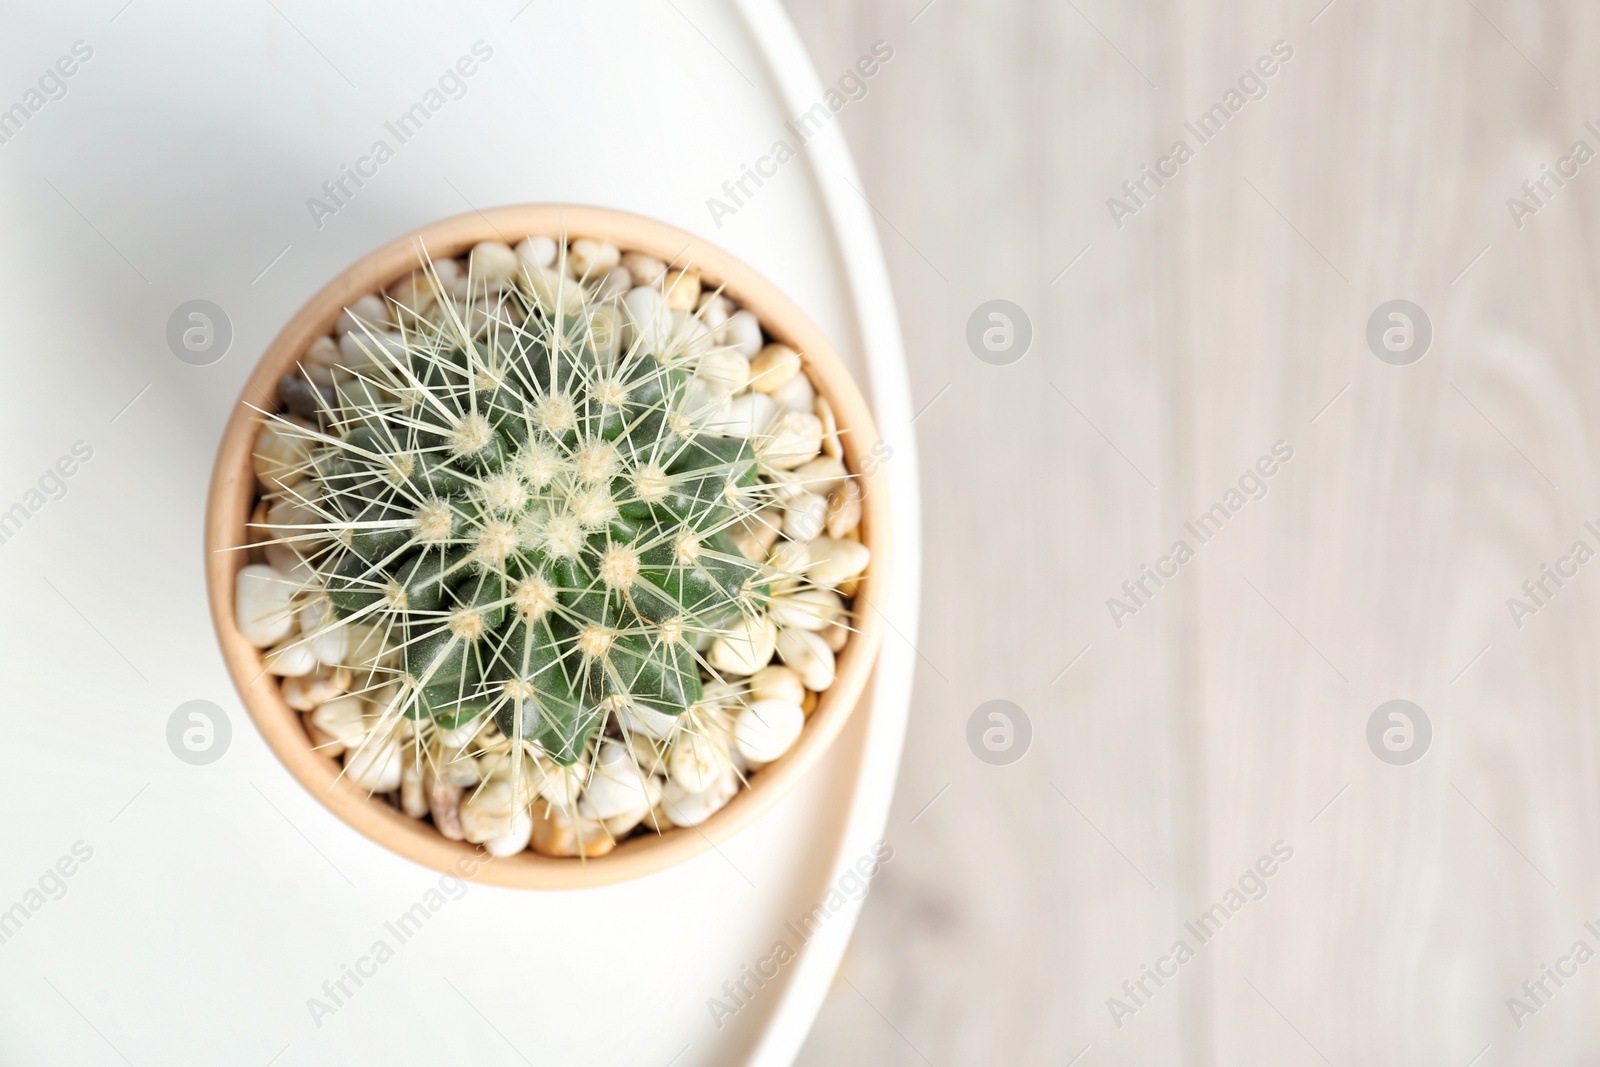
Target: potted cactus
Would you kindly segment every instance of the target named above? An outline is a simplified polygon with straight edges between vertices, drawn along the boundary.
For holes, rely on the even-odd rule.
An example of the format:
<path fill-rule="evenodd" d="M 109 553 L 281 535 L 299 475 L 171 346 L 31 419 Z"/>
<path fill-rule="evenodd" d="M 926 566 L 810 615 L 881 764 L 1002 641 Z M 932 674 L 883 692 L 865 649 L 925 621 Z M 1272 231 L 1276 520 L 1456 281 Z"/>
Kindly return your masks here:
<path fill-rule="evenodd" d="M 267 351 L 224 438 L 210 500 L 208 569 L 218 634 L 247 706 L 289 768 L 357 828 L 411 857 L 442 869 L 476 846 L 502 859 L 481 875 L 514 886 L 574 886 L 620 880 L 684 859 L 747 822 L 792 784 L 839 730 L 866 682 L 880 627 L 866 605 L 883 570 L 886 511 L 877 473 L 858 461 L 875 440 L 865 406 L 828 342 L 775 289 L 730 257 L 662 224 L 592 208 L 510 208 L 442 223 L 369 256 L 317 296 Z"/>

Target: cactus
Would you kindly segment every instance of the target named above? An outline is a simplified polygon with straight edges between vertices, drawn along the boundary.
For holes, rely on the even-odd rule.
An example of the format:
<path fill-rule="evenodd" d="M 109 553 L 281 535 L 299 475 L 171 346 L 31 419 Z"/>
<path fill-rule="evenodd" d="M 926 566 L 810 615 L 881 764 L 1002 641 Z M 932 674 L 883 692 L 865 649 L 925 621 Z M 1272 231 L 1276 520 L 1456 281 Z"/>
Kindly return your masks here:
<path fill-rule="evenodd" d="M 430 263 L 391 293 L 383 329 L 357 316 L 336 374 L 306 375 L 287 400 L 300 416 L 262 412 L 287 456 L 273 489 L 295 514 L 268 531 L 300 559 L 297 577 L 331 604 L 327 627 L 348 623 L 374 628 L 386 652 L 372 658 L 364 692 L 385 692 L 377 733 L 388 737 L 408 720 L 450 730 L 489 714 L 504 734 L 564 767 L 577 763 L 612 715 L 682 715 L 702 698 L 702 673 L 719 678 L 701 652 L 714 636 L 753 632 L 776 587 L 791 588 L 799 577 L 742 554 L 729 531 L 751 523 L 782 487 L 757 475 L 787 467 L 778 436 L 722 436 L 706 423 L 728 405 L 713 369 L 719 349 L 694 315 L 669 316 L 664 300 L 622 299 L 574 277 L 564 257 L 552 270 L 475 253 L 466 279 L 448 283 Z"/>

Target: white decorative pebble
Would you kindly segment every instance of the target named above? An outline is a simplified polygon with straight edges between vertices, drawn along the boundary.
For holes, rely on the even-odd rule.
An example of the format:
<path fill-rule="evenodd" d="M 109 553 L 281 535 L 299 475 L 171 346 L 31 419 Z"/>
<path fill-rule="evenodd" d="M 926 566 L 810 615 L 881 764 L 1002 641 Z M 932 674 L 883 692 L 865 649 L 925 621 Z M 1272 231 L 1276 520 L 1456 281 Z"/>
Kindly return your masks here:
<path fill-rule="evenodd" d="M 568 249 L 567 264 L 569 272 L 576 278 L 597 277 L 620 263 L 620 250 L 610 243 L 588 238 L 579 238 L 572 241 Z"/>
<path fill-rule="evenodd" d="M 773 596 L 769 609 L 771 618 L 779 626 L 817 632 L 824 630 L 842 614 L 843 604 L 838 594 L 833 589 L 809 587 Z"/>
<path fill-rule="evenodd" d="M 529 292 L 540 307 L 547 312 L 552 311 L 559 305 L 564 311 L 574 311 L 581 306 L 583 298 L 581 286 L 573 280 L 550 269 L 529 266 L 524 270 L 522 277 Z"/>
<path fill-rule="evenodd" d="M 642 252 L 631 251 L 622 253 L 620 259 L 620 266 L 629 272 L 633 286 L 655 286 L 663 277 L 666 271 L 666 265 L 662 260 Z"/>
<path fill-rule="evenodd" d="M 704 356 L 714 345 L 711 331 L 690 312 L 682 310 L 670 310 L 669 315 L 670 322 L 669 333 L 669 344 L 676 350 L 691 358 Z"/>
<path fill-rule="evenodd" d="M 751 389 L 770 395 L 787 385 L 801 370 L 801 361 L 797 352 L 789 346 L 779 343 L 765 345 L 750 363 Z"/>
<path fill-rule="evenodd" d="M 484 846 L 489 853 L 496 857 L 505 857 L 515 855 L 527 849 L 532 835 L 533 825 L 531 813 L 525 806 L 513 813 L 509 824 L 503 833 L 484 842 Z"/>
<path fill-rule="evenodd" d="M 453 288 L 466 274 L 465 264 L 459 260 L 451 259 L 440 259 L 433 262 L 432 266 L 441 284 L 447 291 Z"/>
<path fill-rule="evenodd" d="M 702 427 L 725 426 L 730 423 L 731 401 L 726 392 L 714 384 L 694 377 L 687 383 L 679 403 L 681 412 L 694 423 Z"/>
<path fill-rule="evenodd" d="M 513 782 L 509 778 L 497 776 L 489 779 L 464 796 L 461 806 L 461 824 L 467 841 L 476 844 L 483 844 L 514 830 L 513 821 L 517 809 L 527 810 L 527 797 L 519 798 Z"/>
<path fill-rule="evenodd" d="M 386 650 L 383 633 L 378 628 L 357 623 L 345 623 L 347 635 L 346 650 L 343 662 L 346 666 L 362 671 L 370 671 L 397 660 L 399 655 L 398 651 Z"/>
<path fill-rule="evenodd" d="M 270 647 L 291 633 L 296 623 L 296 615 L 290 603 L 299 587 L 272 567 L 262 564 L 250 564 L 240 570 L 236 579 L 236 621 L 244 637 L 258 648 Z"/>
<path fill-rule="evenodd" d="M 341 669 L 336 670 L 324 667 L 310 675 L 286 679 L 281 690 L 286 704 L 298 711 L 312 711 L 321 705 L 342 695 L 350 682 L 349 671 Z"/>
<path fill-rule="evenodd" d="M 833 587 L 864 572 L 870 560 L 871 553 L 868 547 L 858 542 L 841 538 L 819 537 L 811 543 L 811 559 L 806 570 L 807 577 L 817 585 Z"/>
<path fill-rule="evenodd" d="M 748 559 L 757 560 L 766 558 L 768 552 L 779 536 L 782 519 L 781 508 L 769 507 L 741 519 L 727 530 L 741 553 Z"/>
<path fill-rule="evenodd" d="M 347 308 L 341 311 L 335 331 L 341 335 L 350 331 L 362 333 L 366 327 L 375 330 L 382 330 L 389 324 L 389 318 L 385 303 L 381 298 L 374 294 L 368 294 L 360 297 Z"/>
<path fill-rule="evenodd" d="M 719 421 L 704 423 L 706 432 L 722 436 L 751 438 L 760 436 L 766 432 L 776 414 L 776 407 L 768 396 L 757 392 L 748 392 L 732 399 L 725 409 L 720 410 Z"/>
<path fill-rule="evenodd" d="M 801 732 L 805 721 L 804 712 L 797 702 L 768 699 L 758 701 L 742 710 L 735 719 L 734 738 L 736 746 L 748 760 L 758 763 L 768 763 L 780 757 L 790 748 Z"/>
<path fill-rule="evenodd" d="M 851 629 L 841 619 L 835 621 L 821 632 L 824 641 L 836 655 L 845 648 L 849 641 L 852 633 Z"/>
<path fill-rule="evenodd" d="M 264 666 L 269 673 L 285 677 L 295 677 L 309 675 L 317 668 L 318 663 L 312 643 L 299 633 L 291 635 L 275 645 L 264 654 Z"/>
<path fill-rule="evenodd" d="M 412 745 L 404 745 L 402 749 L 402 770 L 400 788 L 402 810 L 409 816 L 415 819 L 421 819 L 429 814 L 429 804 L 424 781 L 424 764 L 419 760 L 416 748 Z"/>
<path fill-rule="evenodd" d="M 653 354 L 659 351 L 668 338 L 671 323 L 669 310 L 659 290 L 644 285 L 630 290 L 622 299 L 622 306 L 626 313 L 624 337 L 624 343 L 632 344 L 638 339 L 646 352 Z"/>
<path fill-rule="evenodd" d="M 646 780 L 645 789 L 646 802 L 639 807 L 621 815 L 603 820 L 606 831 L 611 837 L 620 839 L 644 821 L 654 807 L 659 803 L 664 791 L 664 781 L 657 777 L 651 777 Z"/>
<path fill-rule="evenodd" d="M 816 396 L 815 390 L 808 376 L 804 374 L 797 374 L 787 383 L 770 394 L 781 409 L 798 412 L 813 412 Z"/>
<path fill-rule="evenodd" d="M 663 282 L 663 287 L 668 307 L 674 310 L 692 311 L 698 302 L 701 290 L 701 282 L 698 272 L 691 270 L 673 270 L 666 273 Z"/>
<path fill-rule="evenodd" d="M 625 268 L 619 266 L 612 268 L 603 275 L 596 287 L 596 296 L 603 300 L 623 296 L 633 285 L 631 276 Z"/>
<path fill-rule="evenodd" d="M 759 321 L 754 314 L 746 310 L 740 310 L 730 315 L 714 334 L 717 343 L 731 348 L 748 359 L 757 355 L 762 347 L 762 333 Z"/>
<path fill-rule="evenodd" d="M 678 721 L 678 717 L 661 712 L 638 703 L 631 703 L 620 710 L 620 717 L 627 731 L 631 733 L 637 733 L 660 740 L 669 737 Z"/>
<path fill-rule="evenodd" d="M 727 750 L 721 742 L 704 734 L 687 730 L 680 733 L 670 749 L 667 761 L 669 780 L 688 793 L 698 793 L 710 787 L 726 770 L 729 764 Z"/>
<path fill-rule="evenodd" d="M 717 349 L 704 354 L 696 369 L 694 379 L 708 383 L 729 397 L 738 395 L 748 389 L 749 377 L 749 360 L 733 349 Z"/>
<path fill-rule="evenodd" d="M 392 302 L 389 307 L 389 318 L 394 321 L 398 309 L 394 305 L 405 309 L 411 315 L 400 315 L 401 322 L 414 323 L 417 316 L 426 316 L 436 308 L 437 300 L 432 281 L 427 272 L 419 269 L 389 287 L 387 294 Z"/>
<path fill-rule="evenodd" d="M 340 756 L 345 750 L 343 743 L 336 740 L 315 725 L 309 714 L 302 714 L 301 721 L 314 753 L 332 757 Z"/>
<path fill-rule="evenodd" d="M 807 689 L 820 692 L 832 685 L 836 667 L 834 654 L 819 634 L 799 629 L 785 628 L 777 633 L 776 650 L 783 663 L 794 669 Z"/>
<path fill-rule="evenodd" d="M 842 443 L 839 436 L 837 421 L 830 402 L 825 396 L 817 396 L 814 405 L 815 412 L 821 421 L 823 429 L 821 444 L 824 455 L 843 461 Z"/>
<path fill-rule="evenodd" d="M 274 539 L 291 540 L 297 543 L 314 543 L 317 539 L 316 533 L 303 528 L 319 526 L 324 522 L 314 507 L 307 502 L 317 490 L 316 480 L 308 478 L 295 487 L 292 495 L 286 494 L 273 499 L 268 508 L 267 523 L 270 529 L 264 531 Z"/>
<path fill-rule="evenodd" d="M 784 508 L 783 533 L 794 541 L 809 542 L 821 534 L 825 525 L 827 510 L 827 499 L 810 491 L 803 491 L 791 498 Z"/>
<path fill-rule="evenodd" d="M 857 483 L 853 481 L 843 481 L 828 494 L 828 507 L 826 525 L 827 532 L 831 537 L 840 538 L 859 527 L 862 516 L 862 495 Z"/>
<path fill-rule="evenodd" d="M 580 793 L 582 785 L 588 776 L 588 761 L 581 760 L 569 766 L 562 766 L 547 759 L 540 759 L 536 765 L 538 769 L 532 776 L 539 797 L 561 807 L 571 807 Z"/>
<path fill-rule="evenodd" d="M 814 493 L 825 496 L 846 480 L 847 472 L 841 460 L 824 454 L 796 468 L 793 472 L 798 483 L 804 488 Z"/>
<path fill-rule="evenodd" d="M 597 364 L 604 371 L 612 371 L 620 353 L 623 332 L 622 328 L 624 317 L 617 309 L 607 306 L 594 309 L 591 318 L 591 337 L 594 344 Z"/>
<path fill-rule="evenodd" d="M 481 772 L 481 779 L 486 780 L 497 776 L 509 778 L 516 777 L 512 764 L 513 754 L 509 749 L 505 750 L 483 751 L 483 746 L 474 743 L 470 750 L 481 753 L 474 758 Z M 535 777 L 535 773 L 528 773 L 529 778 Z M 526 764 L 523 771 L 527 771 Z"/>
<path fill-rule="evenodd" d="M 331 666 L 342 663 L 347 651 L 348 632 L 345 625 L 336 617 L 331 601 L 325 596 L 316 596 L 305 600 L 299 610 L 299 626 L 312 656 L 318 663 Z"/>
<path fill-rule="evenodd" d="M 434 761 L 435 771 L 440 780 L 459 788 L 475 786 L 484 776 L 478 761 L 468 749 L 450 751 L 436 752 Z"/>
<path fill-rule="evenodd" d="M 712 292 L 703 292 L 696 310 L 697 317 L 714 334 L 719 327 L 724 324 L 734 309 L 732 302 L 722 295 Z"/>
<path fill-rule="evenodd" d="M 312 342 L 300 364 L 308 379 L 314 384 L 321 387 L 332 387 L 340 376 L 341 356 L 336 342 L 331 336 L 320 336 Z"/>
<path fill-rule="evenodd" d="M 510 246 L 498 241 L 483 241 L 473 247 L 469 260 L 469 275 L 476 284 L 502 284 L 511 279 L 519 267 L 519 257 Z"/>
<path fill-rule="evenodd" d="M 295 549 L 285 543 L 272 542 L 262 545 L 262 551 L 267 563 L 275 569 L 284 574 L 297 579 L 304 576 L 302 565 L 303 561 Z"/>
<path fill-rule="evenodd" d="M 634 733 L 629 736 L 626 743 L 633 759 L 645 775 L 665 773 L 667 746 L 641 733 Z"/>
<path fill-rule="evenodd" d="M 399 336 L 379 331 L 369 333 L 363 330 L 341 333 L 339 343 L 340 359 L 343 366 L 349 371 L 368 375 L 380 375 L 405 359 L 405 343 Z"/>
<path fill-rule="evenodd" d="M 433 778 L 431 773 L 424 772 L 428 783 L 427 795 L 429 813 L 433 819 L 435 827 L 448 840 L 464 840 L 464 834 L 460 822 L 460 812 L 464 788 Z"/>
<path fill-rule="evenodd" d="M 632 755 L 623 743 L 608 738 L 598 745 L 591 776 L 585 791 L 585 796 L 594 817 L 604 820 L 625 814 L 646 805 L 644 780 L 634 764 Z"/>
<path fill-rule="evenodd" d="M 311 720 L 321 730 L 343 744 L 353 748 L 360 743 L 366 733 L 365 703 L 359 696 L 341 696 L 321 704 L 312 712 Z"/>
<path fill-rule="evenodd" d="M 738 703 L 743 687 L 720 679 L 713 679 L 704 683 L 701 698 L 691 710 L 719 721 L 729 707 Z"/>
<path fill-rule="evenodd" d="M 485 725 L 485 716 L 479 716 L 453 727 L 440 727 L 437 732 L 440 744 L 446 749 L 456 751 L 470 748 Z"/>
<path fill-rule="evenodd" d="M 784 540 L 776 543 L 767 556 L 767 563 L 779 572 L 780 576 L 794 577 L 802 573 L 810 561 L 810 546 L 804 542 Z"/>
<path fill-rule="evenodd" d="M 580 814 L 576 816 L 559 805 L 536 804 L 533 816 L 532 849 L 544 855 L 570 857 L 582 855 L 592 858 L 606 854 L 614 847 L 615 842 L 606 832 L 603 823 Z"/>
<path fill-rule="evenodd" d="M 790 667 L 780 664 L 774 664 L 764 668 L 750 678 L 750 694 L 756 701 L 769 700 L 787 701 L 798 705 L 804 700 L 805 689 L 797 673 Z"/>
<path fill-rule="evenodd" d="M 293 415 L 280 419 L 272 419 L 264 423 L 257 437 L 252 457 L 258 483 L 268 491 L 292 487 L 306 477 L 314 442 L 304 433 L 296 430 L 313 430 L 310 424 Z"/>
<path fill-rule="evenodd" d="M 758 453 L 765 463 L 779 469 L 795 469 L 817 457 L 820 452 L 823 428 L 821 421 L 814 413 L 784 410 L 772 423 L 767 436 L 760 444 Z"/>
<path fill-rule="evenodd" d="M 676 826 L 687 827 L 699 825 L 727 804 L 737 792 L 741 783 L 731 766 L 726 773 L 706 790 L 696 793 L 689 793 L 673 782 L 669 780 L 664 790 L 661 806 L 668 818 Z"/>
<path fill-rule="evenodd" d="M 515 250 L 523 263 L 536 268 L 549 268 L 554 264 L 557 253 L 557 245 L 553 239 L 543 236 L 527 237 L 516 246 Z"/>
<path fill-rule="evenodd" d="M 763 615 L 741 617 L 713 642 L 708 658 L 713 669 L 730 674 L 747 675 L 754 673 L 769 662 L 774 652 L 776 637 L 776 628 L 770 619 Z"/>
<path fill-rule="evenodd" d="M 400 786 L 403 767 L 399 740 L 391 737 L 386 739 L 369 738 L 345 757 L 344 775 L 355 784 L 371 793 L 384 793 L 393 791 Z"/>

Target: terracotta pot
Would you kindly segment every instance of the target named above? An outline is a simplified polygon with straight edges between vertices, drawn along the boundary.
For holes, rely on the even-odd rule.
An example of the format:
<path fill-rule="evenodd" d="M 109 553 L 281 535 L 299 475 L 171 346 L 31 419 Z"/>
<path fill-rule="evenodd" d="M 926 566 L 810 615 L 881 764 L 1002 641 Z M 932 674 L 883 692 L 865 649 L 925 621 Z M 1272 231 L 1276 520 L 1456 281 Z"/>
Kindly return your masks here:
<path fill-rule="evenodd" d="M 369 839 L 426 867 L 449 872 L 477 847 L 443 838 L 428 822 L 414 820 L 338 777 L 338 760 L 314 751 L 299 715 L 282 700 L 277 678 L 263 673 L 262 653 L 242 636 L 234 619 L 235 574 L 246 563 L 246 527 L 257 491 L 251 460 L 259 418 L 246 404 L 264 406 L 315 338 L 331 332 L 342 309 L 362 295 L 382 290 L 417 267 L 419 240 L 434 258 L 459 256 L 479 241 L 495 239 L 515 243 L 527 235 L 595 237 L 701 271 L 703 279 L 755 314 L 770 335 L 802 353 L 804 369 L 836 414 L 848 468 L 858 476 L 864 497 L 860 536 L 873 555 L 856 597 L 857 631 L 839 655 L 836 678 L 788 754 L 750 778 L 750 786 L 699 827 L 630 838 L 604 857 L 585 861 L 545 857 L 529 851 L 478 866 L 477 881 L 512 887 L 550 889 L 593 887 L 638 877 L 688 860 L 750 824 L 794 786 L 836 737 L 866 688 L 882 636 L 883 620 L 869 605 L 884 600 L 891 547 L 886 481 L 869 449 L 879 440 L 867 404 L 843 362 L 822 332 L 774 285 L 735 257 L 691 234 L 654 220 L 606 209 L 565 204 L 500 207 L 440 221 L 398 239 L 362 258 L 313 296 L 277 336 L 259 360 L 223 433 L 211 484 L 206 517 L 206 567 L 210 602 L 222 652 L 244 703 L 267 742 L 289 770 L 321 803 Z"/>

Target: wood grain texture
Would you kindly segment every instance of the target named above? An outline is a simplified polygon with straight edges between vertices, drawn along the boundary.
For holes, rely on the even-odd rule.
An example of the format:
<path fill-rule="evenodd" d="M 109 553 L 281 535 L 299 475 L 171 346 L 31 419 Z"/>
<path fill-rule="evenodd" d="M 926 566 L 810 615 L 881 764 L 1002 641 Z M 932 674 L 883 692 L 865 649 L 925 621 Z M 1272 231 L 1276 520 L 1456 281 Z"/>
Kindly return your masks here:
<path fill-rule="evenodd" d="M 834 82 L 881 38 L 896 54 L 841 113 L 894 275 L 918 404 L 927 527 L 923 664 L 889 841 L 897 848 L 868 901 L 848 963 L 801 1060 L 805 1064 L 1558 1064 L 1600 1056 L 1600 961 L 1530 997 L 1521 987 L 1600 929 L 1600 733 L 1596 721 L 1600 562 L 1531 601 L 1521 587 L 1583 543 L 1600 552 L 1595 429 L 1600 373 L 1593 358 L 1600 162 L 1531 198 L 1520 189 L 1582 142 L 1600 152 L 1599 10 L 1579 3 L 1427 2 L 1063 4 L 794 1 L 789 6 L 825 83 Z M 964 341 L 968 315 L 996 296 L 1023 306 L 1035 332 L 1030 352 L 1011 367 L 980 363 Z M 1034 737 L 1024 759 L 999 768 L 975 760 L 964 737 L 974 708 L 999 697 L 1026 709 Z M 1368 717 L 1394 697 L 1420 704 L 1435 731 L 1427 755 L 1408 767 L 1381 763 L 1365 740 Z M 1380 362 L 1365 341 L 1372 311 L 1397 297 L 1421 305 L 1432 324 L 1431 348 L 1409 367 Z M 1185 930 L 1281 840 L 1294 853 L 1205 945 Z M 1187 129 L 1280 40 L 1294 52 L 1206 144 Z M 1186 529 L 1280 441 L 1294 453 L 1204 544 Z M 1119 628 L 1105 603 L 1182 538 L 1195 554 Z M 1106 1003 L 1183 936 L 1197 951 L 1118 1028 Z M 1182 138 L 1194 155 L 1119 228 L 1106 203 Z M 1516 225 L 1508 197 L 1539 208 Z M 1539 609 L 1514 621 L 1509 597 Z M 1508 997 L 1538 1010 L 1514 1020 Z"/>

